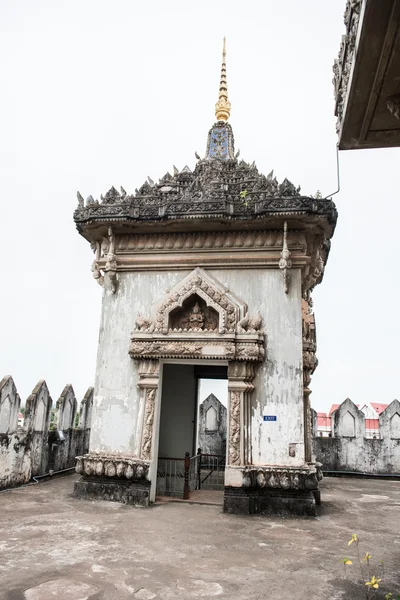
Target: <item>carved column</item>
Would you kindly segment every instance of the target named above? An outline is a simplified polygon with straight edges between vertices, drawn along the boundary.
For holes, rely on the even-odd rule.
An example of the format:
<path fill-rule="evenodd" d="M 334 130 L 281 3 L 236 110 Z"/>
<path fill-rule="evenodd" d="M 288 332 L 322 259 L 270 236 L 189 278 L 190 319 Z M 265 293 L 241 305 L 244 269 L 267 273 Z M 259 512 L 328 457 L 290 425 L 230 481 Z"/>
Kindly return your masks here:
<path fill-rule="evenodd" d="M 229 394 L 228 445 L 227 462 L 229 466 L 240 466 L 248 463 L 249 456 L 249 396 L 254 387 L 251 382 L 254 376 L 254 367 L 253 363 L 244 361 L 229 363 L 228 370 L 228 390 Z"/>
<path fill-rule="evenodd" d="M 137 386 L 142 390 L 142 401 L 144 404 L 143 421 L 140 450 L 140 455 L 143 460 L 151 460 L 154 446 L 153 439 L 156 396 L 159 384 L 159 360 L 148 359 L 150 360 L 140 360 L 139 371 L 140 378 Z"/>
<path fill-rule="evenodd" d="M 311 376 L 318 364 L 316 356 L 316 338 L 314 314 L 312 312 L 312 303 L 311 298 L 302 301 L 303 331 L 303 399 L 304 421 L 305 462 L 309 463 L 313 462 L 312 449 L 312 422 L 310 398 L 311 390 L 309 387 L 311 380 Z"/>

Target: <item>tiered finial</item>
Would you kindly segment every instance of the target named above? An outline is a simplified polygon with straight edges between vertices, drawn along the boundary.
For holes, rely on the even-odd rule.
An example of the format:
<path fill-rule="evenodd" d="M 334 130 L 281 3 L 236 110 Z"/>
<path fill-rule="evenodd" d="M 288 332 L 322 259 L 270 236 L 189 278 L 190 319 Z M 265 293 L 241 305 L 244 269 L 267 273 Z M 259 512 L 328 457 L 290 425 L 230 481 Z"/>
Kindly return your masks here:
<path fill-rule="evenodd" d="M 219 91 L 219 99 L 215 106 L 215 114 L 218 121 L 228 121 L 230 114 L 231 104 L 228 99 L 228 94 L 226 74 L 226 39 L 224 36 L 223 43 L 223 51 L 222 58 L 221 75 Z"/>

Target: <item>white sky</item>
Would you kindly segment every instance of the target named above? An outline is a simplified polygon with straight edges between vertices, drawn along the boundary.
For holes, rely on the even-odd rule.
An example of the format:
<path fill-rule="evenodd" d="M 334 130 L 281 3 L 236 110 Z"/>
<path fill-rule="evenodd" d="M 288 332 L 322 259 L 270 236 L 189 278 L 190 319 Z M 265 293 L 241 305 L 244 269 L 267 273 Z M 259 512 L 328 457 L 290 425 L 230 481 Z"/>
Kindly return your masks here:
<path fill-rule="evenodd" d="M 0 0 L 0 29 L 1 75 L 0 114 L 2 119 L 0 145 L 2 263 L 0 305 L 1 328 L 0 375 L 12 373 L 23 401 L 40 378 L 45 378 L 55 401 L 66 383 L 73 383 L 78 399 L 93 384 L 102 291 L 91 277 L 92 254 L 88 243 L 76 233 L 72 219 L 77 190 L 98 197 L 113 185 L 131 192 L 149 176 L 156 180 L 173 166 L 195 165 L 194 151 L 204 154 L 207 132 L 213 123 L 219 76 L 222 36 L 227 35 L 229 92 L 232 105 L 231 121 L 241 156 L 267 174 L 273 168 L 280 181 L 286 176 L 310 195 L 318 189 L 325 195 L 336 190 L 335 125 L 331 65 L 337 54 L 344 28 L 342 17 L 346 1 L 296 0 L 259 0 L 220 2 L 101 0 Z M 342 192 L 335 197 L 340 215 L 323 283 L 314 292 L 320 364 L 312 380 L 312 405 L 320 410 L 349 396 L 356 404 L 371 401 L 389 402 L 400 395 L 397 351 L 400 329 L 398 306 L 399 149 L 340 153 Z"/>
<path fill-rule="evenodd" d="M 227 380 L 215 379 L 199 379 L 198 392 L 198 407 L 212 392 L 216 397 L 226 408 L 228 403 L 228 384 Z"/>

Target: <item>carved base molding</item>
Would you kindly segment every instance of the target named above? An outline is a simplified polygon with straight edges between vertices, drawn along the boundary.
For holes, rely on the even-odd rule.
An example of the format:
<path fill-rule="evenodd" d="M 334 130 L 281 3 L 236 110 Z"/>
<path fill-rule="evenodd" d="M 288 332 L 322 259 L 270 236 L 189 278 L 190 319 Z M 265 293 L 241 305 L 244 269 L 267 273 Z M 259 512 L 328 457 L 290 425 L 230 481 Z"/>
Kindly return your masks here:
<path fill-rule="evenodd" d="M 74 496 L 82 499 L 93 500 L 101 500 L 117 502 L 134 506 L 148 507 L 150 503 L 150 482 L 139 484 L 120 481 L 108 481 L 107 480 L 82 480 L 75 483 L 74 490 Z"/>
<path fill-rule="evenodd" d="M 320 502 L 320 493 L 318 489 L 318 484 L 323 475 L 319 464 L 312 464 L 300 468 L 280 466 L 258 466 L 227 467 L 225 474 L 224 511 L 233 514 L 254 514 L 258 513 L 283 515 L 316 516 L 316 507 Z"/>
<path fill-rule="evenodd" d="M 128 482 L 146 482 L 148 478 L 150 463 L 133 457 L 116 454 L 105 454 L 89 453 L 85 455 L 76 457 L 76 464 L 75 469 L 78 474 L 82 475 L 85 479 L 90 478 L 109 480 L 125 480 Z"/>
<path fill-rule="evenodd" d="M 84 499 L 92 499 L 118 502 L 135 506 L 150 506 L 150 481 L 148 480 L 149 466 L 148 462 L 129 456 L 114 454 L 105 454 L 89 453 L 85 455 L 76 457 L 76 472 L 82 476 L 81 480 L 75 483 L 74 490 L 74 496 Z"/>
<path fill-rule="evenodd" d="M 315 465 L 308 468 L 272 467 L 252 467 L 248 466 L 243 468 L 242 472 L 243 476 L 243 487 L 248 488 L 271 489 L 293 490 L 297 491 L 302 490 L 317 490 L 319 481 L 322 479 L 322 473 Z"/>
<path fill-rule="evenodd" d="M 225 513 L 246 515 L 255 514 L 261 514 L 285 516 L 317 516 L 316 507 L 318 503 L 318 491 L 305 490 L 301 491 L 266 488 L 239 488 L 226 486 L 224 493 L 224 505 L 223 509 Z"/>

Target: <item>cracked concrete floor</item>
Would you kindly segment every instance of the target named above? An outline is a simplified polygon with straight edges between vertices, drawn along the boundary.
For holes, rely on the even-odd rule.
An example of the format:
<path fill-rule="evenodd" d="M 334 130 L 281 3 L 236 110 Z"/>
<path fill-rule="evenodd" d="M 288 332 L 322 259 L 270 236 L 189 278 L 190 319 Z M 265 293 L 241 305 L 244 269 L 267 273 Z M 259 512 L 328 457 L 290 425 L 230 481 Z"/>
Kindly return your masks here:
<path fill-rule="evenodd" d="M 79 500 L 71 496 L 76 474 L 0 494 L 0 598 L 6 600 L 87 600 L 137 599 L 142 600 L 189 600 L 193 598 L 268 599 L 324 600 L 365 598 L 365 586 L 357 581 L 356 565 L 350 566 L 346 580 L 340 559 L 346 555 L 355 558 L 355 548 L 346 544 L 354 531 L 359 535 L 361 552 L 369 551 L 375 561 L 385 560 L 385 582 L 375 599 L 383 598 L 385 591 L 400 592 L 400 481 L 326 478 L 321 485 L 323 503 L 320 516 L 313 519 L 282 519 L 258 516 L 242 517 L 222 514 L 220 506 L 167 503 L 147 509 L 138 509 L 114 503 Z"/>

